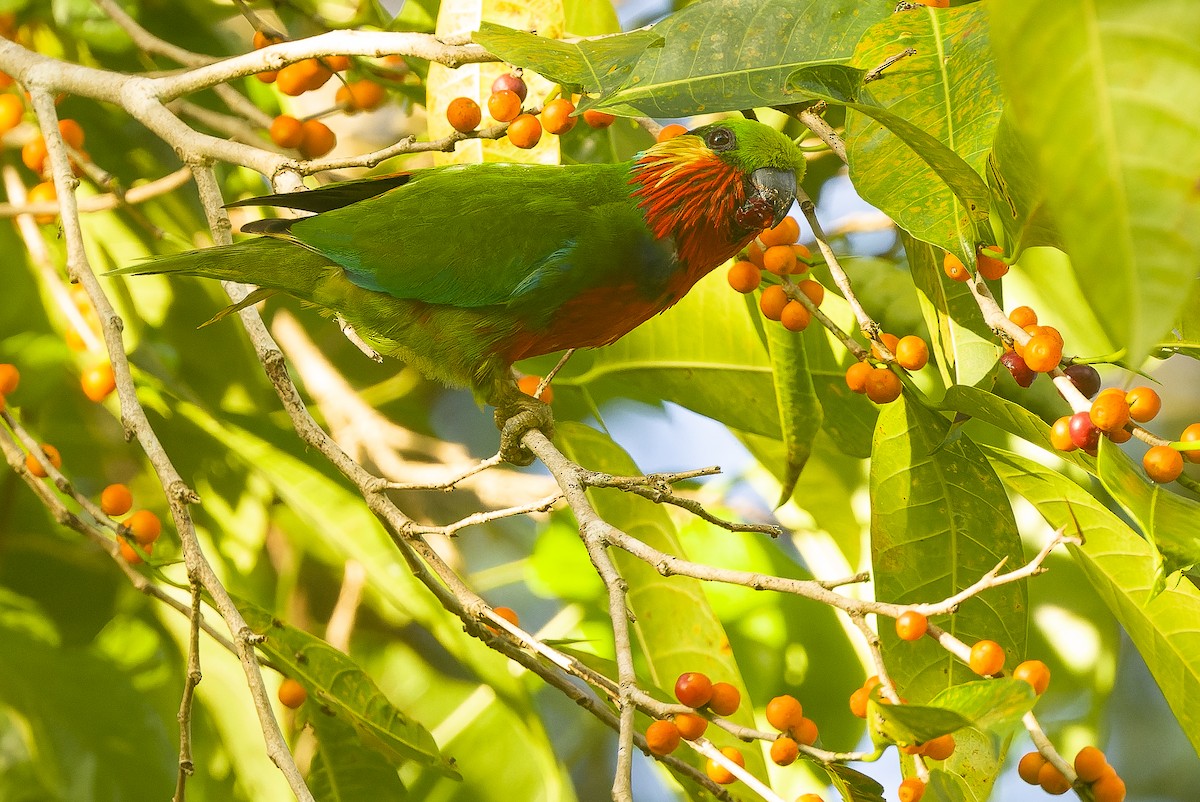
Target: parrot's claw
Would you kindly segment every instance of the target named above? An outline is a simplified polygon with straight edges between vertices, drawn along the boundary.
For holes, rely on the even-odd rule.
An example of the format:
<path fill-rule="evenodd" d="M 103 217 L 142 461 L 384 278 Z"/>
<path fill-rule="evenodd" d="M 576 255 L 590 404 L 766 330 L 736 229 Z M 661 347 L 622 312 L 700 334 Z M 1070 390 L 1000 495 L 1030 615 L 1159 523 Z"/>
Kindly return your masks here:
<path fill-rule="evenodd" d="M 497 408 L 495 412 L 495 422 L 501 434 L 500 455 L 505 461 L 518 466 L 526 466 L 533 463 L 535 455 L 521 444 L 522 439 L 527 432 L 534 429 L 541 431 L 548 438 L 553 438 L 554 426 L 552 411 L 548 405 L 534 398 L 522 394 L 511 399 L 509 403 Z"/>

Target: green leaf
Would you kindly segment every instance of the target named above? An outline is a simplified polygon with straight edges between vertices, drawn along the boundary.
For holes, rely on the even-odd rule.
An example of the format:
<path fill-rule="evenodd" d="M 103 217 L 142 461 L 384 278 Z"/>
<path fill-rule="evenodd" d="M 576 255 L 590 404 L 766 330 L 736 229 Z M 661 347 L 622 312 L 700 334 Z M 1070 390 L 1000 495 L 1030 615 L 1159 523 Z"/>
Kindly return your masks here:
<path fill-rule="evenodd" d="M 410 798 L 398 776 L 396 767 L 377 751 L 362 748 L 362 742 L 352 726 L 325 710 L 309 708 L 306 718 L 316 733 L 320 747 L 313 761 L 307 783 L 315 798 L 327 802 L 404 802 Z"/>
<path fill-rule="evenodd" d="M 776 505 L 780 506 L 788 500 L 812 451 L 813 440 L 820 429 L 823 415 L 808 367 L 802 333 L 791 332 L 780 326 L 768 325 L 767 338 L 772 365 L 773 381 L 786 454 L 786 469 L 782 481 L 781 495 Z"/>
<path fill-rule="evenodd" d="M 458 777 L 456 769 L 440 752 L 432 735 L 419 723 L 410 719 L 387 699 L 371 679 L 348 657 L 322 640 L 273 618 L 268 612 L 243 600 L 238 600 L 238 607 L 250 628 L 266 638 L 257 646 L 291 677 L 303 685 L 312 699 L 342 719 L 357 732 L 362 742 L 393 760 L 409 760 L 439 769 L 448 776 Z"/>
<path fill-rule="evenodd" d="M 1178 569 L 1200 564 L 1200 534 L 1196 528 L 1200 518 L 1200 503 L 1177 494 L 1166 487 L 1148 480 L 1123 451 L 1106 438 L 1102 438 L 1097 463 L 1099 480 L 1116 501 L 1132 515 L 1148 538 L 1166 558 L 1166 573 L 1172 573 Z"/>
<path fill-rule="evenodd" d="M 888 13 L 890 4 L 876 0 L 868 4 L 857 0 L 709 0 L 690 5 L 655 25 L 650 31 L 664 40 L 664 47 L 645 51 L 622 88 L 603 105 L 610 111 L 659 117 L 675 117 L 799 102 L 812 97 L 789 84 L 788 77 L 799 68 L 847 61 L 864 29 Z"/>
<path fill-rule="evenodd" d="M 978 728 L 1003 730 L 1018 724 L 1025 713 L 1032 709 L 1038 698 L 1029 683 L 1009 678 L 976 681 L 953 686 L 942 691 L 930 701 L 930 705 L 956 711 Z"/>
<path fill-rule="evenodd" d="M 970 291 L 964 283 L 949 279 L 942 267 L 942 260 L 933 247 L 902 233 L 901 237 L 920 299 L 932 346 L 938 356 L 938 368 L 946 385 L 992 386 L 999 357 L 1002 352 Z"/>
<path fill-rule="evenodd" d="M 930 772 L 930 778 L 927 784 L 923 798 L 932 802 L 975 802 L 978 798 L 971 791 L 964 780 L 955 774 L 935 767 Z"/>
<path fill-rule="evenodd" d="M 1158 593 L 1158 559 L 1152 547 L 1093 496 L 1059 472 L 1021 456 L 1000 449 L 984 447 L 992 467 L 1007 486 L 1033 504 L 1052 527 L 1065 527 L 1068 534 L 1082 534 L 1086 539 L 1083 545 L 1069 547 L 1072 555 L 1112 614 L 1118 619 L 1147 664 L 1192 746 L 1200 752 L 1200 711 L 1194 703 L 1200 696 L 1200 643 L 1196 622 L 1200 620 L 1200 590 L 1185 580 L 1168 583 L 1166 589 Z"/>
<path fill-rule="evenodd" d="M 1027 248 L 1042 246 L 1062 247 L 1059 233 L 1045 202 L 1045 191 L 1031 163 L 1031 157 L 1019 134 L 1010 109 L 1002 116 L 998 126 L 992 152 L 987 163 L 987 180 L 992 191 L 993 207 L 1007 238 L 1009 256 L 1015 259 Z"/>
<path fill-rule="evenodd" d="M 986 224 L 990 193 L 981 176 L 1003 105 L 991 61 L 983 6 L 974 4 L 943 11 L 923 7 L 897 13 L 873 26 L 860 40 L 851 65 L 869 71 L 911 47 L 917 52 L 890 66 L 848 108 L 846 128 L 846 145 L 851 178 L 861 197 L 884 211 L 913 236 L 959 255 L 967 265 L 974 265 L 974 244 L 992 238 Z"/>
<path fill-rule="evenodd" d="M 1192 0 L 1153 0 L 1132 4 L 1118 0 L 1017 0 L 989 5 L 989 19 L 997 68 L 1025 144 L 1045 188 L 1046 205 L 1054 217 L 1080 283 L 1111 339 L 1127 348 L 1126 359 L 1137 365 L 1175 320 L 1187 295 L 1179 290 L 1193 279 L 1200 259 L 1200 194 L 1195 187 L 1200 170 L 1200 93 L 1200 19 Z"/>
<path fill-rule="evenodd" d="M 903 745 L 919 744 L 967 726 L 972 723 L 958 712 L 931 705 L 892 704 L 882 703 L 871 697 L 868 703 L 868 717 L 876 731 L 884 740 Z"/>
<path fill-rule="evenodd" d="M 871 777 L 840 763 L 824 764 L 828 772 L 833 785 L 841 795 L 844 802 L 885 802 L 883 794 L 883 786 Z"/>
<path fill-rule="evenodd" d="M 702 671 L 717 680 L 731 683 L 741 691 L 743 700 L 750 698 L 724 629 L 706 599 L 701 581 L 681 576 L 663 577 L 650 565 L 618 549 L 611 549 L 613 561 L 629 588 L 626 598 L 634 622 L 631 628 L 643 655 L 651 682 L 664 691 L 670 692 L 678 675 L 687 671 Z M 672 520 L 662 506 L 640 497 L 615 489 L 592 489 L 587 492 L 595 510 L 605 521 L 654 548 L 672 555 L 684 556 Z M 560 422 L 556 439 L 569 459 L 593 469 L 617 475 L 636 475 L 639 469 L 628 456 L 604 434 L 578 423 Z M 761 777 L 766 768 L 759 750 L 747 751 L 747 767 Z M 754 726 L 753 711 L 745 704 L 729 719 L 746 726 Z M 722 746 L 736 743 L 731 737 L 711 727 L 708 735 Z"/>
<path fill-rule="evenodd" d="M 565 31 L 574 36 L 597 36 L 607 34 L 619 33 L 621 29 L 618 15 L 609 0 L 562 0 L 565 18 Z"/>
<path fill-rule="evenodd" d="M 1003 560 L 1015 567 L 1023 562 L 1020 538 L 1005 491 L 976 445 L 962 432 L 949 441 L 950 423 L 905 396 L 884 407 L 877 424 L 870 476 L 872 556 L 878 598 L 898 603 L 938 601 L 971 585 Z M 956 614 L 939 624 L 968 644 L 986 638 L 999 642 L 1011 656 L 1024 655 L 1028 608 L 1024 583 L 1011 583 L 965 600 Z M 885 660 L 905 696 L 921 704 L 945 688 L 976 678 L 970 669 L 927 638 L 913 643 L 900 641 L 891 626 L 879 626 Z"/>
<path fill-rule="evenodd" d="M 479 30 L 473 34 L 474 41 L 503 60 L 538 73 L 555 83 L 561 84 L 575 91 L 597 94 L 603 99 L 614 93 L 628 75 L 642 52 L 661 43 L 660 37 L 649 31 L 637 31 L 598 39 L 567 42 L 540 36 L 484 21 Z"/>
<path fill-rule="evenodd" d="M 845 372 L 853 358 L 839 345 L 845 355 L 840 361 L 836 355 L 823 327 L 812 325 L 802 334 L 813 388 L 822 410 L 821 427 L 839 450 L 848 456 L 863 458 L 870 457 L 871 438 L 878 412 L 876 407 L 864 396 L 851 391 L 845 383 Z"/>

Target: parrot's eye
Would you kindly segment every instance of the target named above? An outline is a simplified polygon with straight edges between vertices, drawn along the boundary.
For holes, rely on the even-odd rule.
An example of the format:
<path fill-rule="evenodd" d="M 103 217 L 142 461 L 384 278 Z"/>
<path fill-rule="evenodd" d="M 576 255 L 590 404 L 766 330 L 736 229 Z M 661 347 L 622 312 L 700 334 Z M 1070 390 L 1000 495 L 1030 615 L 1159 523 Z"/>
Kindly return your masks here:
<path fill-rule="evenodd" d="M 735 140 L 734 135 L 730 129 L 726 128 L 717 128 L 707 134 L 705 139 L 707 146 L 714 151 L 719 152 L 727 151 L 733 147 Z"/>

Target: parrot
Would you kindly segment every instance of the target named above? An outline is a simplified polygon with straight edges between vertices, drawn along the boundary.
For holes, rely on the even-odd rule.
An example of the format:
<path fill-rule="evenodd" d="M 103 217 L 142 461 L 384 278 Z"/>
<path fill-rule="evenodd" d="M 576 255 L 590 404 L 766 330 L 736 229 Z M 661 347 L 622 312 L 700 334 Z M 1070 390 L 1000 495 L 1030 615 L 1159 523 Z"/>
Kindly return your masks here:
<path fill-rule="evenodd" d="M 548 406 L 519 391 L 511 367 L 518 360 L 568 349 L 608 345 L 677 302 L 704 276 L 739 252 L 763 230 L 779 223 L 790 211 L 806 166 L 803 154 L 790 138 L 753 119 L 733 118 L 711 123 L 650 146 L 623 163 L 555 165 L 492 163 L 443 166 L 335 183 L 313 190 L 240 200 L 229 206 L 273 206 L 314 213 L 305 217 L 256 219 L 241 230 L 261 237 L 160 257 L 108 273 L 189 275 L 252 284 L 259 288 L 227 313 L 281 292 L 346 321 L 370 348 L 409 363 L 427 377 L 454 386 L 471 388 L 479 402 L 495 406 L 504 458 L 521 465 L 533 460 L 519 440 L 531 427 L 553 430 Z"/>

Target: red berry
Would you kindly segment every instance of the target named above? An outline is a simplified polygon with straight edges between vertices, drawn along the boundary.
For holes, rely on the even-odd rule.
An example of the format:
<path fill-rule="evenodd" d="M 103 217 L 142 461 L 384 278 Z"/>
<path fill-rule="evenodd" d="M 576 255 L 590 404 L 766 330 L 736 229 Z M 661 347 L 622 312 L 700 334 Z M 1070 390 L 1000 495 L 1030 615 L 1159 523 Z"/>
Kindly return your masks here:
<path fill-rule="evenodd" d="M 1095 396 L 1100 389 L 1101 379 L 1095 368 L 1087 364 L 1073 364 L 1063 369 L 1064 373 L 1072 382 L 1082 395 L 1089 399 Z"/>
<path fill-rule="evenodd" d="M 699 708 L 707 704 L 712 697 L 713 691 L 713 684 L 707 676 L 700 672 L 687 672 L 680 675 L 675 685 L 675 696 L 681 704 L 694 708 Z"/>
<path fill-rule="evenodd" d="M 512 91 L 519 99 L 523 103 L 527 97 L 528 87 L 520 75 L 513 73 L 506 73 L 496 78 L 491 87 L 491 93 L 495 93 L 503 91 Z"/>
<path fill-rule="evenodd" d="M 1023 358 L 1014 351 L 1009 351 L 1002 354 L 1000 361 L 1012 376 L 1015 382 L 1020 386 L 1026 388 L 1032 384 L 1037 374 L 1029 368 Z"/>
<path fill-rule="evenodd" d="M 1089 451 L 1096 449 L 1099 440 L 1100 432 L 1092 422 L 1089 412 L 1084 411 L 1073 414 L 1070 419 L 1070 434 L 1072 442 L 1079 448 Z"/>

